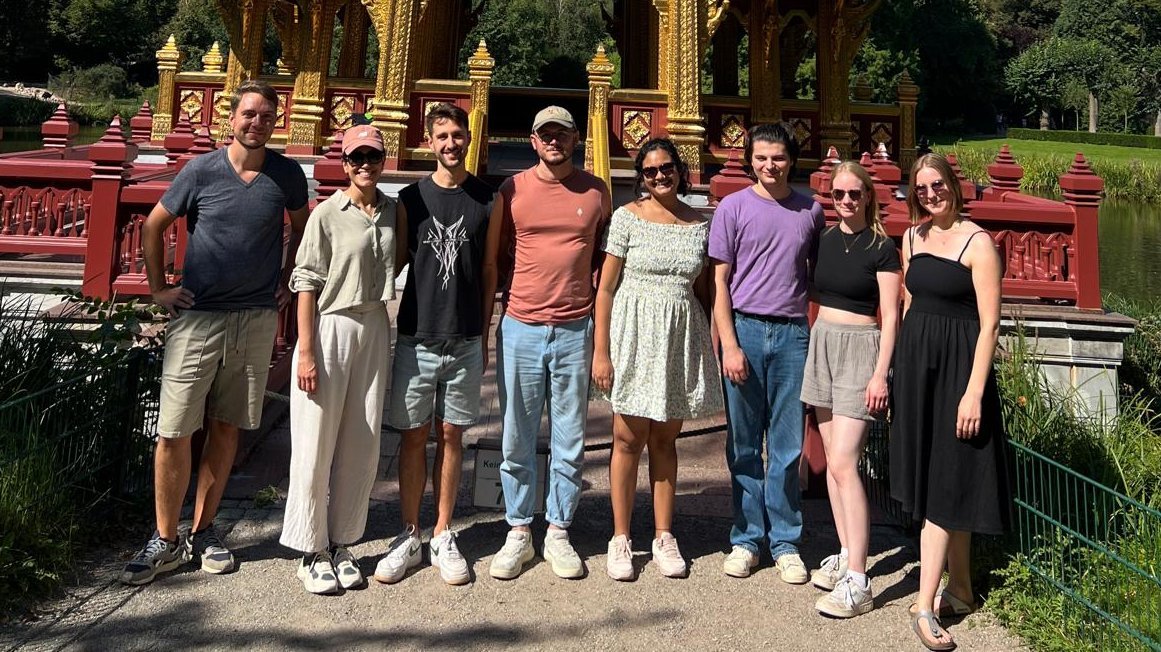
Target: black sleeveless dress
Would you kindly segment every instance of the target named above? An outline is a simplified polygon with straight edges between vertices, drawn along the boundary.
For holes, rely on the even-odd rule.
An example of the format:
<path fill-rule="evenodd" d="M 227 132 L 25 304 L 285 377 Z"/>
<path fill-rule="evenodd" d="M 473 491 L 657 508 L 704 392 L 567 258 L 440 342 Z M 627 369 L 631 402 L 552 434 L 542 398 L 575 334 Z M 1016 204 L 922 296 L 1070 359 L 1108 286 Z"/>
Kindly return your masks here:
<path fill-rule="evenodd" d="M 916 521 L 928 520 L 945 529 L 1000 535 L 1009 529 L 1012 500 L 1008 472 L 1007 452 L 999 395 L 993 372 L 989 374 L 982 400 L 980 432 L 973 438 L 962 440 L 955 437 L 958 407 L 969 380 L 980 327 L 971 270 L 959 261 L 924 253 L 913 254 L 905 281 L 912 298 L 895 349 L 892 394 L 892 421 L 889 447 L 891 494 Z"/>

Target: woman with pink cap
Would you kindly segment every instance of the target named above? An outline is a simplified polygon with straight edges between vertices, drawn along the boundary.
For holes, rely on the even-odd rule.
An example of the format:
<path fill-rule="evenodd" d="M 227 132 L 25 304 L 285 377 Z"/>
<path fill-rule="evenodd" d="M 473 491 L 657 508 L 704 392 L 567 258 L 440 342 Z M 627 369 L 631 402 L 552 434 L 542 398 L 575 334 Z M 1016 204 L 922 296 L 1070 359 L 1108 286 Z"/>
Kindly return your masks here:
<path fill-rule="evenodd" d="M 394 278 L 396 203 L 377 189 L 385 158 L 382 135 L 372 126 L 358 126 L 347 132 L 343 142 L 343 166 L 350 180 L 349 187 L 317 205 L 307 224 L 289 286 L 297 295 L 298 343 L 292 360 L 297 376 L 291 388 L 291 457 L 289 485 L 281 544 L 304 553 L 296 573 L 309 593 L 332 593 L 362 585 L 365 580 L 349 547 L 363 536 L 379 455 L 380 427 L 388 377 L 390 325 L 385 303 L 395 297 Z"/>

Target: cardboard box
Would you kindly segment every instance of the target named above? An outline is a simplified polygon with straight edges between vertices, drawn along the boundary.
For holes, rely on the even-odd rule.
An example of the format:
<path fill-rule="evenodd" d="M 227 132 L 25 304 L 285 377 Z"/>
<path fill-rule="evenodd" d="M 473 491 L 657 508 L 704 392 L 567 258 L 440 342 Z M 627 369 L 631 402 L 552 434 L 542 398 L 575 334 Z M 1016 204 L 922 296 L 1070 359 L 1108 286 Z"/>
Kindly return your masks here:
<path fill-rule="evenodd" d="M 500 476 L 500 467 L 502 460 L 501 440 L 486 438 L 478 441 L 475 447 L 475 461 L 472 482 L 473 504 L 477 507 L 503 511 L 505 507 Z M 545 512 L 545 499 L 548 475 L 549 444 L 547 440 L 538 440 L 536 457 L 537 473 L 537 483 L 534 504 L 534 512 L 539 513 Z"/>

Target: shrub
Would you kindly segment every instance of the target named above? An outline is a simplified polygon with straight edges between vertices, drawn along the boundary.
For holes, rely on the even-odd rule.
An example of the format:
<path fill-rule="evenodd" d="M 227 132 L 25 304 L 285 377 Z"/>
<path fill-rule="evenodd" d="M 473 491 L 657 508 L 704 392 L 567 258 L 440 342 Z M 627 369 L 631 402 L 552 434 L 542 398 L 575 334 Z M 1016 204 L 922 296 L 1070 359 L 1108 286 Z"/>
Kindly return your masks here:
<path fill-rule="evenodd" d="M 1161 149 L 1161 137 L 1149 135 L 1101 132 L 1096 133 L 1060 130 L 1042 130 L 1019 128 L 1008 128 L 1007 137 L 1014 139 L 1059 142 L 1067 142 L 1132 147 L 1154 149 Z"/>
<path fill-rule="evenodd" d="M 76 68 L 63 72 L 49 81 L 49 89 L 58 95 L 75 101 L 88 102 L 101 102 L 120 98 L 133 97 L 140 94 L 141 88 L 136 84 L 130 83 L 126 71 L 118 66 L 106 63 L 88 68 Z"/>
<path fill-rule="evenodd" d="M 0 95 L 0 124 L 13 127 L 24 126 L 37 126 L 50 118 L 57 105 L 32 98 L 4 95 Z"/>

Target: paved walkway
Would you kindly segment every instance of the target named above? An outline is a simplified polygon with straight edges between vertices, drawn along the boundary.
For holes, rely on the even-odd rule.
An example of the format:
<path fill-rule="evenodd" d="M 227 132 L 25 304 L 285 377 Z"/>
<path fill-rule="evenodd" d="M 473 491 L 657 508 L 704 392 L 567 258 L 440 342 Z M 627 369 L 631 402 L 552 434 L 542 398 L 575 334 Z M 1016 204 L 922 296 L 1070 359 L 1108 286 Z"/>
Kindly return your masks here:
<path fill-rule="evenodd" d="M 284 493 L 290 439 L 285 421 L 264 438 L 237 469 L 218 522 L 239 562 L 238 571 L 222 577 L 203 574 L 192 564 L 143 588 L 125 587 L 115 582 L 116 574 L 145 533 L 130 533 L 88 567 L 83 578 L 37 622 L 0 630 L 0 648 L 101 650 L 150 649 L 173 647 L 272 649 L 390 648 L 407 649 L 653 649 L 663 646 L 713 650 L 759 647 L 776 650 L 922 650 L 909 628 L 906 611 L 917 589 L 916 543 L 878 517 L 873 517 L 870 573 L 876 597 L 876 611 L 848 621 L 826 619 L 812 608 L 819 589 L 782 583 L 766 557 L 752 578 L 735 580 L 720 572 L 728 542 L 731 507 L 722 433 L 697 434 L 679 439 L 680 470 L 674 531 L 691 566 L 689 579 L 663 579 L 647 558 L 652 525 L 645 459 L 641 466 L 633 535 L 641 575 L 636 583 L 615 583 L 604 574 L 605 550 L 612 523 L 607 480 L 611 418 L 606 404 L 593 403 L 586 442 L 585 489 L 571 535 L 590 572 L 586 579 L 558 580 L 541 558 L 516 581 L 493 580 L 486 571 L 507 530 L 502 513 L 471 507 L 470 484 L 473 455 L 466 453 L 456 523 L 463 552 L 472 563 L 476 581 L 464 587 L 447 587 L 426 562 L 393 587 L 376 584 L 333 597 L 307 595 L 294 575 L 297 558 L 277 543 L 282 517 L 281 502 L 259 508 L 253 499 L 258 490 L 273 484 Z M 400 528 L 396 479 L 398 435 L 385 432 L 367 535 L 353 550 L 369 575 L 386 543 Z M 802 557 L 811 568 L 838 548 L 826 501 L 806 501 Z M 1021 644 L 982 612 L 950 628 L 964 650 L 1012 650 Z M 467 432 L 467 443 L 500 435 L 492 365 L 485 383 L 482 422 Z M 420 516 L 429 528 L 434 518 L 429 495 Z M 721 422 L 710 420 L 686 424 L 689 432 Z M 537 551 L 543 537 L 543 522 L 534 529 Z"/>

